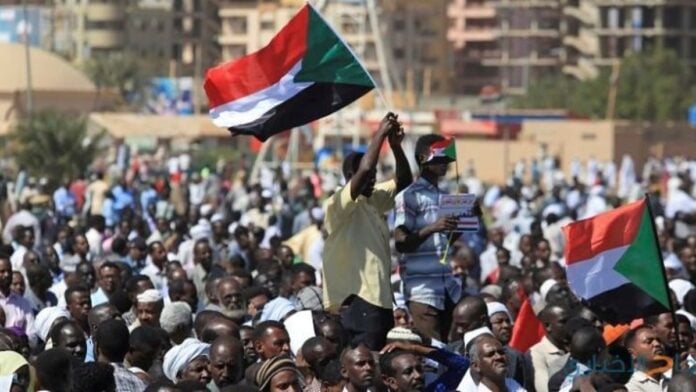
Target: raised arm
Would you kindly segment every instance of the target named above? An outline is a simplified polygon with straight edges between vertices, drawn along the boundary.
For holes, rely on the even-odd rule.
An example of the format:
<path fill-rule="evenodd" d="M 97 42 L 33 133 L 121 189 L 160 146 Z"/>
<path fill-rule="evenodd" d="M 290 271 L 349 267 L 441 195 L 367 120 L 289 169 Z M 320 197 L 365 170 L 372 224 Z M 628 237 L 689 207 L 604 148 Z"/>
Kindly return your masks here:
<path fill-rule="evenodd" d="M 350 180 L 351 187 L 350 191 L 352 200 L 356 200 L 362 192 L 374 179 L 380 151 L 382 144 L 394 127 L 399 126 L 396 120 L 396 116 L 390 112 L 385 117 L 380 124 L 379 129 L 372 139 L 370 144 L 366 153 L 362 158 L 358 170 L 353 175 Z"/>
<path fill-rule="evenodd" d="M 388 135 L 388 139 L 392 152 L 393 152 L 396 165 L 396 177 L 397 193 L 402 191 L 413 182 L 413 178 L 410 166 L 401 145 L 404 137 L 404 132 L 403 127 L 400 126 Z"/>

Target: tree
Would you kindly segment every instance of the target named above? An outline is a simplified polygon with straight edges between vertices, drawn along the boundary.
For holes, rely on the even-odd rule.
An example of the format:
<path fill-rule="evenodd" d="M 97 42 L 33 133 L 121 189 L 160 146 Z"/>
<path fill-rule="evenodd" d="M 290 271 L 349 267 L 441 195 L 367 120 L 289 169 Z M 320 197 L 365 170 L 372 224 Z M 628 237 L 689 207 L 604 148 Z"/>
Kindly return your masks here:
<path fill-rule="evenodd" d="M 160 64 L 152 59 L 145 60 L 127 52 L 119 52 L 91 58 L 84 63 L 83 67 L 85 72 L 95 84 L 98 90 L 101 91 L 105 88 L 115 89 L 118 93 L 124 103 L 137 103 L 137 99 L 142 97 L 142 92 L 160 68 Z"/>
<path fill-rule="evenodd" d="M 673 51 L 657 48 L 640 53 L 632 54 L 623 59 L 621 63 L 617 87 L 616 115 L 618 119 L 660 121 L 685 119 L 688 108 L 696 102 L 695 76 L 692 70 Z M 610 71 L 604 70 L 593 80 L 579 81 L 560 74 L 546 76 L 530 86 L 528 93 L 524 96 L 513 100 L 513 106 L 520 108 L 545 108 L 566 109 L 575 113 L 593 118 L 605 118 L 610 85 Z"/>
<path fill-rule="evenodd" d="M 99 146 L 104 134 L 88 135 L 85 119 L 54 111 L 41 111 L 20 122 L 14 127 L 9 136 L 14 146 L 14 155 L 18 166 L 26 169 L 30 175 L 38 177 L 45 177 L 49 180 L 49 184 L 55 186 L 65 179 L 73 179 L 84 173 L 100 151 Z"/>

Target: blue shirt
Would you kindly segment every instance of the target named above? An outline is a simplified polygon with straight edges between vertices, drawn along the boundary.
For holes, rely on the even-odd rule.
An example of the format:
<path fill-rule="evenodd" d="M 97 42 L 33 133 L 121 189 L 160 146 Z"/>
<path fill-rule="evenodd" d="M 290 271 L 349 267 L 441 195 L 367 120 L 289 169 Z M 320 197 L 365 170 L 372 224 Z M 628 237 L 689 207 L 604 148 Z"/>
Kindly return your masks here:
<path fill-rule="evenodd" d="M 140 200 L 141 208 L 143 212 L 146 212 L 149 205 L 154 204 L 157 202 L 157 193 L 154 188 L 150 188 L 145 190 L 140 194 Z"/>
<path fill-rule="evenodd" d="M 449 239 L 450 233 L 435 233 L 422 243 L 415 252 L 402 254 L 399 262 L 405 300 L 421 303 L 444 311 L 446 294 L 455 303 L 459 300 L 461 293 L 461 285 L 452 275 L 452 271 L 448 263 L 443 264 L 441 261 L 446 251 L 451 255 L 453 250 L 447 246 Z M 403 227 L 410 232 L 416 232 L 427 226 L 436 222 L 438 218 L 439 196 L 446 193 L 421 177 L 413 183 L 397 196 L 395 201 L 396 207 L 395 227 Z"/>
<path fill-rule="evenodd" d="M 425 387 L 425 392 L 438 392 L 455 391 L 470 366 L 469 360 L 465 357 L 451 352 L 444 349 L 439 349 L 427 355 L 427 358 L 431 359 L 437 362 L 447 368 L 445 372 L 433 382 Z"/>
<path fill-rule="evenodd" d="M 94 362 L 95 362 L 94 349 L 94 344 L 91 336 L 87 338 L 86 343 L 86 352 L 85 363 Z"/>
<path fill-rule="evenodd" d="M 133 207 L 134 203 L 134 198 L 132 194 L 129 190 L 119 185 L 114 188 L 112 192 L 114 199 L 113 209 L 119 212 L 123 210 L 128 207 Z"/>
<path fill-rule="evenodd" d="M 56 212 L 61 216 L 66 217 L 71 217 L 75 215 L 76 207 L 76 200 L 73 194 L 67 189 L 63 186 L 56 190 L 53 195 L 53 199 L 55 207 Z"/>

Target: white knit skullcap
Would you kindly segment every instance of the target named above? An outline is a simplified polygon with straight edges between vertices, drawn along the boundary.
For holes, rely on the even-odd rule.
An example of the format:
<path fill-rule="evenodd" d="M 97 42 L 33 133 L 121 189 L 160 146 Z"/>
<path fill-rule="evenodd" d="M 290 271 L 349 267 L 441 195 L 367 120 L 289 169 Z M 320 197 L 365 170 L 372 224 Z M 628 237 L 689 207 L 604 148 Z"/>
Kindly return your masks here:
<path fill-rule="evenodd" d="M 157 302 L 162 301 L 163 298 L 161 294 L 158 290 L 154 289 L 147 289 L 136 297 L 138 303 L 153 303 Z"/>

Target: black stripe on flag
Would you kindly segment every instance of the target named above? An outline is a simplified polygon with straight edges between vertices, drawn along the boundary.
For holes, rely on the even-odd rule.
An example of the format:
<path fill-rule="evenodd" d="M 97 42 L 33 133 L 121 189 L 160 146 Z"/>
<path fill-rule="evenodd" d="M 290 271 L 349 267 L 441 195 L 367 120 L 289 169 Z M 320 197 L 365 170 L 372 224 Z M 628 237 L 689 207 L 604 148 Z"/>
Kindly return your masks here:
<path fill-rule="evenodd" d="M 253 122 L 228 129 L 234 135 L 252 135 L 261 141 L 265 141 L 272 136 L 295 127 L 307 124 L 332 113 L 344 107 L 370 91 L 373 87 L 350 84 L 326 83 L 316 83 L 269 111 Z"/>
<path fill-rule="evenodd" d="M 621 286 L 615 289 L 604 292 L 588 300 L 582 300 L 583 304 L 589 307 L 602 320 L 612 324 L 622 324 L 629 323 L 635 319 L 658 314 L 669 312 L 670 310 L 636 286 L 629 283 Z"/>

